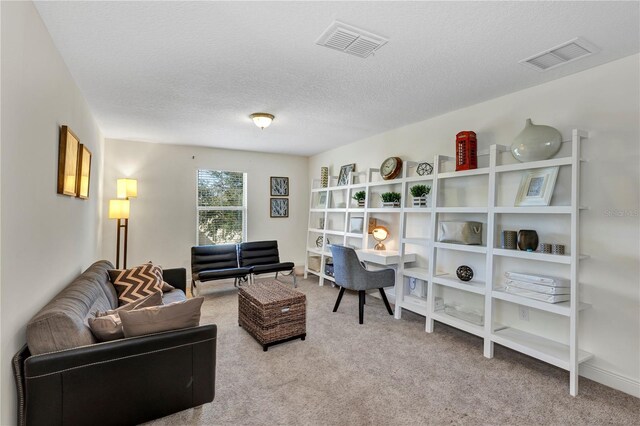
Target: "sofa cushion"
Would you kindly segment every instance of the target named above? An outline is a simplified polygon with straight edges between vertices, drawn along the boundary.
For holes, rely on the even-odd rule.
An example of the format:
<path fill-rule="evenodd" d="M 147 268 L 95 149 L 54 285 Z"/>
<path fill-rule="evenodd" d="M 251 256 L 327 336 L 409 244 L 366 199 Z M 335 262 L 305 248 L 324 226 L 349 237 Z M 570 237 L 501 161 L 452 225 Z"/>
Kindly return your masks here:
<path fill-rule="evenodd" d="M 108 261 L 102 260 L 96 262 L 87 269 L 83 274 L 87 278 L 91 279 L 99 283 L 101 287 L 104 291 L 113 309 L 118 307 L 118 299 L 116 291 L 110 280 L 108 272 L 110 270 L 115 266 Z"/>
<path fill-rule="evenodd" d="M 182 290 L 176 289 L 175 290 L 163 294 L 162 297 L 162 303 L 165 305 L 186 300 L 186 296 L 184 292 Z"/>
<path fill-rule="evenodd" d="M 104 283 L 107 279 L 106 269 L 113 266 L 108 262 L 102 261 L 96 263 L 75 279 L 38 312 L 29 322 L 26 329 L 27 343 L 32 355 L 63 350 L 96 343 L 96 339 L 88 327 L 88 318 L 97 311 L 105 311 L 113 308 L 104 288 Z"/>
<path fill-rule="evenodd" d="M 163 304 L 163 300 L 161 292 L 157 292 L 140 300 L 123 306 L 115 310 L 110 310 L 105 313 L 97 313 L 95 318 L 89 318 L 88 323 L 92 332 L 98 341 L 103 342 L 124 338 L 123 328 L 118 314 L 123 311 L 129 311 L 142 308 L 154 306 L 158 306 Z"/>
<path fill-rule="evenodd" d="M 197 297 L 191 299 L 166 305 L 121 312 L 120 315 L 125 337 L 132 337 L 156 333 L 193 327 L 198 327 L 201 314 L 201 308 L 204 298 L 202 297 Z"/>
<path fill-rule="evenodd" d="M 220 279 L 244 277 L 250 274 L 251 270 L 248 268 L 229 268 L 231 269 L 207 270 L 203 270 L 195 274 L 194 275 L 195 280 L 204 281 L 216 280 Z"/>
<path fill-rule="evenodd" d="M 124 305 L 135 301 L 161 290 L 163 280 L 161 267 L 147 263 L 130 269 L 122 270 L 109 270 L 109 274 L 112 283 L 116 289 L 118 296 L 119 305 Z"/>
<path fill-rule="evenodd" d="M 294 267 L 294 263 L 290 262 L 284 262 L 280 263 L 270 264 L 264 265 L 260 265 L 252 267 L 252 272 L 257 275 L 259 274 L 280 272 L 285 271 L 291 271 Z"/>

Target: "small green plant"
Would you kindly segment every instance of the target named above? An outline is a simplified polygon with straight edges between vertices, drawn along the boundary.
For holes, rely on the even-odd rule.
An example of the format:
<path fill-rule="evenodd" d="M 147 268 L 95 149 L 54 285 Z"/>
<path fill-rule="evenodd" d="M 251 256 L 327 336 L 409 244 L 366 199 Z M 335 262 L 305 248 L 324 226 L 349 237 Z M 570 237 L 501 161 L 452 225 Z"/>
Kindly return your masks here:
<path fill-rule="evenodd" d="M 432 187 L 420 184 L 414 186 L 410 188 L 410 191 L 413 197 L 422 197 L 428 195 L 430 192 L 431 188 Z"/>
<path fill-rule="evenodd" d="M 365 200 L 366 196 L 366 192 L 364 191 L 359 191 L 355 193 L 352 198 L 357 201 L 361 201 Z"/>
<path fill-rule="evenodd" d="M 386 192 L 381 194 L 382 201 L 385 203 L 393 203 L 400 202 L 401 198 L 401 194 L 396 192 Z"/>

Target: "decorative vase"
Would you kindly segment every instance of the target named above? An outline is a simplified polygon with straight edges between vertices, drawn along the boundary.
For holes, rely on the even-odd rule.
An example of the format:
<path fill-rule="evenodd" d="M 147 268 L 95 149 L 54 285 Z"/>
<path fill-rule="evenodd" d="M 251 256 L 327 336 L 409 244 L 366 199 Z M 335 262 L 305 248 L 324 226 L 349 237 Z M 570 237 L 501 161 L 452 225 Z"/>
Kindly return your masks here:
<path fill-rule="evenodd" d="M 518 233 L 518 248 L 523 251 L 535 251 L 538 246 L 539 241 L 538 240 L 538 233 L 534 230 L 520 230 Z"/>
<path fill-rule="evenodd" d="M 544 125 L 534 125 L 530 119 L 527 119 L 525 127 L 514 140 L 511 146 L 512 155 L 519 161 L 523 162 L 543 160 L 553 157 L 560 149 L 562 142 L 562 137 L 560 132 L 556 129 L 552 127 Z"/>
<path fill-rule="evenodd" d="M 325 188 L 328 187 L 328 179 L 329 171 L 328 167 L 321 167 L 321 175 L 320 177 L 321 187 Z"/>
<path fill-rule="evenodd" d="M 427 196 L 423 196 L 421 197 L 413 197 L 413 207 L 427 207 Z"/>
<path fill-rule="evenodd" d="M 461 265 L 461 266 L 457 268 L 456 273 L 457 277 L 462 281 L 466 282 L 471 280 L 473 278 L 474 274 L 472 268 L 466 265 Z"/>

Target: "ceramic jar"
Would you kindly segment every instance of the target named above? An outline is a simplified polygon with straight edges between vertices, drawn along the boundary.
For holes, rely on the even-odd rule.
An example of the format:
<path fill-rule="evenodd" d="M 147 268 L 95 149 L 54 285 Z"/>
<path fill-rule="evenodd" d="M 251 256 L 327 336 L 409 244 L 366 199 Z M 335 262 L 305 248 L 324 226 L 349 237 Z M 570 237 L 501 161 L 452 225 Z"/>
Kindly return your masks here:
<path fill-rule="evenodd" d="M 523 162 L 543 160 L 551 158 L 559 151 L 562 143 L 562 137 L 559 131 L 552 127 L 544 125 L 536 125 L 532 123 L 531 119 L 527 119 L 525 127 L 516 137 L 511 146 L 512 155 L 519 161 Z"/>
<path fill-rule="evenodd" d="M 518 233 L 518 248 L 523 251 L 535 251 L 537 248 L 539 243 L 538 238 L 538 233 L 534 230 L 520 230 Z"/>

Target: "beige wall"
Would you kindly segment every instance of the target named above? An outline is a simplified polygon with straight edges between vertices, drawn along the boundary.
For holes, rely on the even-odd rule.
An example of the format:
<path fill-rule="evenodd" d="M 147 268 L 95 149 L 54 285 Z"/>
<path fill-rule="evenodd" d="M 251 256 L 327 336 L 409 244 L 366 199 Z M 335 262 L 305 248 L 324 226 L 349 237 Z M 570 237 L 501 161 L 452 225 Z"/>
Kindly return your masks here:
<path fill-rule="evenodd" d="M 100 215 L 103 150 L 103 138 L 89 108 L 52 41 L 32 2 L 1 2 L 1 47 L 2 53 L 1 86 L 1 247 L 2 268 L 0 273 L 2 350 L 0 367 L 1 377 L 1 425 L 16 423 L 15 386 L 11 370 L 11 358 L 25 342 L 25 325 L 38 310 L 73 278 L 99 257 L 101 243 Z M 86 201 L 56 194 L 59 125 L 68 124 L 93 153 L 91 176 L 90 199 Z"/>
<path fill-rule="evenodd" d="M 247 172 L 247 236 L 249 241 L 276 239 L 279 243 L 281 259 L 302 265 L 304 261 L 304 238 L 308 217 L 308 158 L 304 157 L 186 146 L 115 140 L 106 140 L 105 147 L 103 246 L 103 257 L 115 261 L 116 222 L 107 218 L 108 199 L 116 197 L 116 178 L 129 177 L 138 179 L 138 197 L 131 200 L 128 266 L 151 260 L 167 267 L 184 267 L 190 270 L 190 248 L 196 243 L 196 174 L 198 169 L 213 169 Z M 270 187 L 270 176 L 287 176 L 290 180 L 290 212 L 288 218 L 270 218 L 269 209 Z"/>
<path fill-rule="evenodd" d="M 638 381 L 640 377 L 640 304 L 639 201 L 639 55 L 634 55 L 593 69 L 378 135 L 315 156 L 310 159 L 309 179 L 318 179 L 320 166 L 329 165 L 333 174 L 337 174 L 341 165 L 356 161 L 358 170 L 379 166 L 384 158 L 394 155 L 407 160 L 431 160 L 435 154 L 453 155 L 455 134 L 462 130 L 474 130 L 478 136 L 480 150 L 492 144 L 510 145 L 511 141 L 522 129 L 526 118 L 532 118 L 534 123 L 554 126 L 562 132 L 565 140 L 570 139 L 571 128 L 587 129 L 592 137 L 583 146 L 584 157 L 590 160 L 583 165 L 582 190 L 583 204 L 589 206 L 589 210 L 582 213 L 581 251 L 591 255 L 593 259 L 583 262 L 580 273 L 582 299 L 594 306 L 582 314 L 579 333 L 581 348 L 594 353 L 596 358 L 581 367 L 581 374 L 640 396 Z M 532 310 L 529 324 L 518 323 L 517 310 L 501 313 L 505 319 L 515 322 L 519 327 L 554 333 L 553 319 Z"/>

